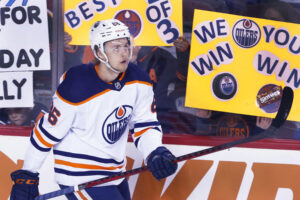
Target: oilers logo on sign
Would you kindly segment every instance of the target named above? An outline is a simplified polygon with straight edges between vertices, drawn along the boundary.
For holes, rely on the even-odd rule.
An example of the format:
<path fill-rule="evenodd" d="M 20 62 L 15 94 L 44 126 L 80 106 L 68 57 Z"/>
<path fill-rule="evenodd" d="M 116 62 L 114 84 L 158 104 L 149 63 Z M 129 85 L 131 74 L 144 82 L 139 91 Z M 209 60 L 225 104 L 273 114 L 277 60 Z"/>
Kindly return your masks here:
<path fill-rule="evenodd" d="M 261 35 L 260 27 L 252 20 L 248 19 L 241 19 L 234 24 L 232 31 L 232 36 L 236 44 L 243 48 L 249 48 L 253 47 L 260 41 Z"/>
<path fill-rule="evenodd" d="M 131 106 L 127 105 L 123 105 L 113 110 L 114 111 L 110 114 L 108 116 L 103 123 L 102 132 L 103 137 L 108 143 L 113 144 L 118 141 L 125 131 L 129 121 L 130 121 L 131 115 L 133 109 Z"/>
<path fill-rule="evenodd" d="M 142 28 L 143 22 L 142 24 L 142 19 L 138 13 L 137 11 L 131 10 L 121 10 L 115 14 L 114 18 L 119 20 L 123 22 L 123 23 L 129 27 L 129 31 L 131 35 L 133 35 L 134 38 L 137 38 L 140 34 L 142 30 Z"/>
<path fill-rule="evenodd" d="M 238 88 L 236 79 L 232 74 L 225 72 L 227 73 L 221 73 L 217 75 L 213 78 L 212 85 L 212 91 L 215 97 L 220 100 L 228 100 L 234 97 L 237 91 L 237 87 Z"/>

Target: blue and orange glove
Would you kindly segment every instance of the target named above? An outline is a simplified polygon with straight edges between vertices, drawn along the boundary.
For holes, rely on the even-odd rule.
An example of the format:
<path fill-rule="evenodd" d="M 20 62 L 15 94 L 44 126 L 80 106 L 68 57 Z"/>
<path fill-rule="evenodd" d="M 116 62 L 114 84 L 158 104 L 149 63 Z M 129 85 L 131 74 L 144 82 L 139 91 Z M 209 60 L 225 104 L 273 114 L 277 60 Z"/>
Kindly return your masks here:
<path fill-rule="evenodd" d="M 166 148 L 161 146 L 161 147 L 156 148 L 148 157 L 147 164 L 154 177 L 158 180 L 162 179 L 173 174 L 176 170 L 178 166 L 177 163 L 172 162 L 175 158 L 175 156 Z"/>
<path fill-rule="evenodd" d="M 39 176 L 38 178 L 39 173 L 34 173 L 24 170 L 18 170 L 12 173 L 11 172 L 11 177 L 14 182 L 11 193 L 10 200 L 32 200 L 37 196 L 39 195 L 38 186 L 39 180 Z"/>

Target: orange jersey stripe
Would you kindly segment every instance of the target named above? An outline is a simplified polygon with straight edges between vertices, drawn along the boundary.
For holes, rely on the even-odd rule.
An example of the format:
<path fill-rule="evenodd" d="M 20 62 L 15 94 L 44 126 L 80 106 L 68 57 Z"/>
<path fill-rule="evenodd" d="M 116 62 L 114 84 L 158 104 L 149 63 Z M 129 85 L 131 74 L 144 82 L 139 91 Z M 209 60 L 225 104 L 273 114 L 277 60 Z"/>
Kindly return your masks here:
<path fill-rule="evenodd" d="M 69 166 L 77 168 L 87 169 L 91 169 L 106 170 L 112 170 L 119 169 L 123 168 L 123 165 L 116 167 L 105 167 L 97 165 L 83 164 L 77 163 L 73 163 L 68 161 L 58 160 L 60 159 L 55 159 L 55 163 L 57 164 Z"/>
<path fill-rule="evenodd" d="M 35 123 L 39 121 L 44 115 L 46 113 L 40 112 L 36 118 L 35 121 Z"/>
<path fill-rule="evenodd" d="M 37 129 L 37 124 L 34 129 L 35 134 L 39 141 L 44 145 L 49 148 L 51 148 L 53 145 L 44 140 L 41 135 Z"/>
<path fill-rule="evenodd" d="M 81 191 L 77 191 L 77 192 L 80 197 L 81 198 L 83 199 L 81 200 L 88 200 L 82 193 Z"/>
<path fill-rule="evenodd" d="M 97 73 L 99 78 L 101 79 L 100 73 L 97 66 L 95 66 L 95 69 Z M 125 74 L 125 73 L 124 71 L 119 79 L 120 81 L 124 78 Z M 112 84 L 112 82 L 107 83 L 110 84 Z"/>
<path fill-rule="evenodd" d="M 148 82 L 140 81 L 130 81 L 132 82 L 128 82 L 124 85 L 128 85 L 136 83 L 148 85 L 152 87 L 152 84 Z"/>
<path fill-rule="evenodd" d="M 120 81 L 124 78 L 125 74 L 125 73 L 124 71 L 119 79 Z"/>
<path fill-rule="evenodd" d="M 69 104 L 74 105 L 80 105 L 89 101 L 92 99 L 102 95 L 112 90 L 108 89 L 106 90 L 105 90 L 91 97 L 86 99 L 83 101 L 76 103 L 71 102 L 67 100 L 60 96 L 58 92 L 56 92 L 57 96 L 63 101 Z"/>
<path fill-rule="evenodd" d="M 63 80 L 64 80 L 66 76 L 66 71 L 63 75 Z"/>
<path fill-rule="evenodd" d="M 148 127 L 150 128 L 147 128 L 135 133 L 134 136 L 136 138 L 140 136 L 148 130 L 152 128 L 153 127 Z"/>
<path fill-rule="evenodd" d="M 77 106 L 78 105 L 84 104 L 85 103 L 91 100 L 92 99 L 102 95 L 112 90 L 108 89 L 106 90 L 105 90 L 99 93 L 94 95 L 89 98 L 88 98 L 83 101 L 76 103 L 71 102 L 65 99 L 56 91 L 56 95 L 63 101 L 69 104 Z M 152 84 L 148 82 L 140 81 L 130 81 L 132 82 L 128 82 L 124 85 L 128 85 L 136 83 L 148 85 L 152 87 Z"/>

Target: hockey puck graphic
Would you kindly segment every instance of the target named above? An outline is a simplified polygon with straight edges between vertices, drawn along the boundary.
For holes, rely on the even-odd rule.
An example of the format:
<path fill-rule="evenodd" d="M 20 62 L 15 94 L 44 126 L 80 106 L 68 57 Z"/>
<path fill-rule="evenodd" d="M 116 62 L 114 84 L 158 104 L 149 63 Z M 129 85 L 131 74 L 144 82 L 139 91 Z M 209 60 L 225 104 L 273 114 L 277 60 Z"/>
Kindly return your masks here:
<path fill-rule="evenodd" d="M 273 113 L 277 112 L 281 101 L 282 93 L 282 87 L 274 84 L 268 84 L 264 86 L 258 91 L 258 93 L 256 99 L 257 99 L 257 103 L 260 109 L 267 113 Z"/>
<path fill-rule="evenodd" d="M 215 97 L 220 100 L 228 100 L 232 99 L 235 95 L 238 87 L 236 79 L 232 74 L 225 72 L 227 73 L 222 73 L 218 74 L 213 78 L 212 85 L 212 91 Z"/>

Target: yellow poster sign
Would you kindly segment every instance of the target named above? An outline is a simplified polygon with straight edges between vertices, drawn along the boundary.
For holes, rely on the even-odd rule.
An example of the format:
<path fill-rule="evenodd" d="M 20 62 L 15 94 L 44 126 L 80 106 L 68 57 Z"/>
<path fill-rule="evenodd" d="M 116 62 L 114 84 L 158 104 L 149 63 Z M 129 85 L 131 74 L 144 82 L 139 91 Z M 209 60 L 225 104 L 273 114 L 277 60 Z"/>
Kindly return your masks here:
<path fill-rule="evenodd" d="M 300 71 L 299 67 L 300 49 L 300 25 L 255 18 L 246 17 L 213 12 L 196 10 L 195 9 L 193 25 L 190 58 L 189 63 L 187 87 L 186 100 L 186 106 L 233 113 L 237 113 L 257 116 L 274 117 L 278 109 L 280 103 L 283 87 L 288 86 L 294 90 L 294 103 L 290 114 L 288 120 L 300 121 L 300 103 L 299 105 L 300 95 L 299 89 L 300 83 Z"/>
<path fill-rule="evenodd" d="M 175 39 L 182 35 L 182 0 L 138 0 L 140 1 L 125 0 L 65 0 L 64 23 L 64 30 L 72 36 L 71 44 L 82 45 L 89 45 L 89 30 L 93 23 L 100 20 L 116 18 L 125 23 L 129 28 L 135 40 L 135 45 L 148 46 L 168 46 L 172 44 Z"/>

